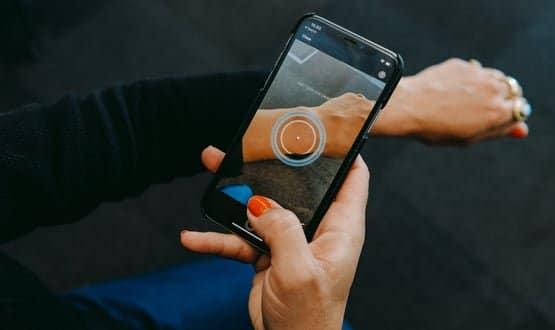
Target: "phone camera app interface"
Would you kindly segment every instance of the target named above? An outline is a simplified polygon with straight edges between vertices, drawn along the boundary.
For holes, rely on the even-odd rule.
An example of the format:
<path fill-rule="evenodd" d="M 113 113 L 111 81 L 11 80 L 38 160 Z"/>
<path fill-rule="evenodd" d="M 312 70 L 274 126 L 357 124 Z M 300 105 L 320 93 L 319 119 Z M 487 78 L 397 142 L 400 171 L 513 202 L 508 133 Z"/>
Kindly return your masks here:
<path fill-rule="evenodd" d="M 309 165 L 317 161 L 324 151 L 326 139 L 326 131 L 323 124 L 315 114 L 307 111 L 289 111 L 277 120 L 272 129 L 271 137 L 272 149 L 276 157 L 286 165 L 294 167 L 300 167 Z"/>
<path fill-rule="evenodd" d="M 346 44 L 342 37 L 326 33 L 325 27 L 308 22 L 300 28 L 291 47 L 242 139 L 242 144 L 235 150 L 231 151 L 233 162 L 231 171 L 225 171 L 216 188 L 240 204 L 246 205 L 252 195 L 262 195 L 273 199 L 284 207 L 294 211 L 304 225 L 308 223 L 325 195 L 345 158 L 366 121 L 385 85 L 383 74 L 379 74 L 383 69 L 379 59 L 360 58 L 361 49 L 358 45 Z M 372 63 L 376 64 L 367 70 L 359 63 Z"/>

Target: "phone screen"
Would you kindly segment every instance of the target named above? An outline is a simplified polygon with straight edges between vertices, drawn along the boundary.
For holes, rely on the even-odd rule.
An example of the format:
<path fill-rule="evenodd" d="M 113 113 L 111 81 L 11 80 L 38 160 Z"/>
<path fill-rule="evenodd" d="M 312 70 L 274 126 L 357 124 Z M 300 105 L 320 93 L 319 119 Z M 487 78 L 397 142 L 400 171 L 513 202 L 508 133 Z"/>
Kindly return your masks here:
<path fill-rule="evenodd" d="M 394 59 L 361 42 L 348 38 L 343 34 L 317 20 L 307 19 L 300 24 L 282 62 L 274 76 L 260 105 L 239 143 L 229 151 L 214 187 L 245 212 L 248 199 L 255 194 L 271 198 L 284 207 L 293 211 L 305 226 L 309 224 L 324 197 L 365 124 L 376 102 L 394 71 Z M 252 231 L 243 219 L 232 225 Z"/>

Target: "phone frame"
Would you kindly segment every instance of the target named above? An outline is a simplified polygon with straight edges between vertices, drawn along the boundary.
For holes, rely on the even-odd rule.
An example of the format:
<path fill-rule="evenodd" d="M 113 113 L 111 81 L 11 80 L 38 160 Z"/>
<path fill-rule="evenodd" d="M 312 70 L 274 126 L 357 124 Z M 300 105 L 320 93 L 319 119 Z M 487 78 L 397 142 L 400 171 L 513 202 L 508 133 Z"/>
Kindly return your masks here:
<path fill-rule="evenodd" d="M 324 24 L 349 38 L 372 48 L 390 57 L 393 61 L 394 70 L 376 102 L 371 112 L 331 183 L 326 193 L 315 211 L 312 219 L 304 229 L 308 241 L 311 240 L 323 217 L 329 208 L 345 179 L 348 172 L 368 137 L 368 133 L 380 111 L 384 108 L 401 78 L 404 65 L 402 57 L 398 54 L 332 22 L 314 13 L 307 13 L 299 19 L 292 30 L 283 50 L 274 65 L 263 86 L 259 91 L 238 131 L 225 151 L 230 151 L 238 143 L 242 143 L 242 139 L 254 116 L 257 112 L 289 51 L 295 39 L 295 35 L 305 20 L 312 19 Z M 265 243 L 242 227 L 239 229 L 228 226 L 223 222 L 208 214 L 207 206 L 209 195 L 215 191 L 220 177 L 217 172 L 206 190 L 201 203 L 201 211 L 203 216 L 233 233 L 238 235 L 265 254 L 270 251 Z"/>

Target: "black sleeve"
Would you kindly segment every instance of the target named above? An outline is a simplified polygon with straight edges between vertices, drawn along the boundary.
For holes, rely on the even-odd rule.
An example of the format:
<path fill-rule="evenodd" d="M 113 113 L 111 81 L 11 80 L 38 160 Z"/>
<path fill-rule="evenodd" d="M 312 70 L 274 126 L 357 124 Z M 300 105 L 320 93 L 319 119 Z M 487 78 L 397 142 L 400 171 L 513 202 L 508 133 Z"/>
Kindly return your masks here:
<path fill-rule="evenodd" d="M 0 115 L 0 242 L 13 238 L 38 226 L 73 222 L 84 216 L 104 201 L 112 201 L 141 193 L 148 185 L 166 181 L 177 176 L 191 175 L 202 170 L 199 153 L 209 144 L 225 148 L 235 133 L 265 77 L 264 73 L 239 73 L 235 74 L 221 74 L 188 78 L 145 81 L 101 90 L 84 97 L 69 95 L 52 105 L 29 105 Z"/>

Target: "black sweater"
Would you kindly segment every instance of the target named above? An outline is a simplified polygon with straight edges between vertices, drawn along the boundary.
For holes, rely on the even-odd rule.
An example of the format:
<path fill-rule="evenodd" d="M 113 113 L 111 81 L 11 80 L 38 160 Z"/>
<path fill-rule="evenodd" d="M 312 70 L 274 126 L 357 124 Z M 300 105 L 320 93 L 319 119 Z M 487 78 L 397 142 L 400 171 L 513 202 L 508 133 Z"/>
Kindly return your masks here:
<path fill-rule="evenodd" d="M 29 105 L 0 114 L 0 243 L 22 235 L 37 227 L 77 221 L 105 201 L 113 201 L 139 194 L 152 184 L 167 181 L 175 177 L 192 175 L 203 170 L 200 160 L 201 151 L 208 145 L 226 147 L 243 119 L 244 114 L 263 82 L 264 73 L 240 73 L 146 81 L 100 90 L 84 97 L 69 94 L 53 105 Z M 57 325 L 60 330 L 66 326 L 88 328 L 107 328 L 101 320 L 79 315 L 61 303 L 29 272 L 8 257 L 0 255 L 0 322 L 22 322 Z"/>

